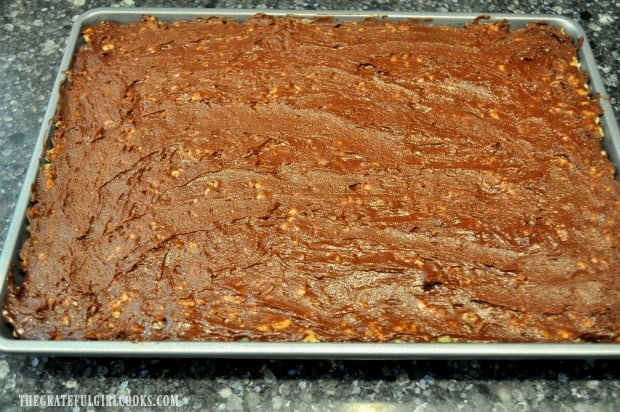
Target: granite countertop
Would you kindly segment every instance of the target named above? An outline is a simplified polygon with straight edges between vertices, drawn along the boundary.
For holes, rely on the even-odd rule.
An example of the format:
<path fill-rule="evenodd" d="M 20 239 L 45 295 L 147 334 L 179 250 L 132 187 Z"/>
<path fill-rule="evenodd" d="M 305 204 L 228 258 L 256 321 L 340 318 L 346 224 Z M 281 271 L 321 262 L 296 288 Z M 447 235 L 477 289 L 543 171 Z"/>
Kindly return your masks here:
<path fill-rule="evenodd" d="M 0 354 L 0 411 L 20 411 L 20 395 L 121 395 L 142 396 L 144 401 L 171 400 L 190 410 L 296 410 L 393 411 L 470 410 L 474 411 L 551 410 L 620 411 L 620 362 L 615 360 L 512 361 L 508 360 L 434 361 L 351 361 L 143 359 L 93 358 L 80 359 Z M 374 10 L 497 12 L 561 14 L 577 20 L 586 30 L 615 113 L 619 119 L 620 23 L 620 1 L 466 1 L 384 0 L 362 1 L 306 1 L 302 0 L 272 1 L 151 1 L 123 0 L 119 2 L 72 0 L 34 1 L 0 2 L 0 121 L 0 239 L 4 239 L 44 112 L 68 33 L 76 16 L 91 8 L 105 6 L 137 6 L 311 9 L 351 9 Z M 78 411 L 95 410 L 97 398 L 91 398 L 92 407 L 79 400 L 79 406 L 69 405 L 70 399 L 65 397 L 65 410 Z M 138 408 L 119 407 L 111 409 L 134 410 Z"/>

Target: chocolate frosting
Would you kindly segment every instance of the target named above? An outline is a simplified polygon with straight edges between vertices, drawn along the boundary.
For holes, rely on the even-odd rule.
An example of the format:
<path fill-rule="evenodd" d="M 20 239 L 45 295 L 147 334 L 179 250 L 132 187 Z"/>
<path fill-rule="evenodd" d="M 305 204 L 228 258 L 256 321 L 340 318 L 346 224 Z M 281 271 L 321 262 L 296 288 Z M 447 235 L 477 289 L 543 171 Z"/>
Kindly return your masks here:
<path fill-rule="evenodd" d="M 11 281 L 3 315 L 20 339 L 64 339 L 331 341 L 620 341 L 620 186 L 600 145 L 599 104 L 587 89 L 587 75 L 578 69 L 575 44 L 561 29 L 538 23 L 511 32 L 505 23 L 476 21 L 460 29 L 412 21 L 391 22 L 371 20 L 360 23 L 256 16 L 242 23 L 219 18 L 165 24 L 152 18 L 126 25 L 104 23 L 89 27 L 63 87 L 52 148 L 38 179 L 28 215 L 31 235 L 21 252 L 24 282 Z"/>

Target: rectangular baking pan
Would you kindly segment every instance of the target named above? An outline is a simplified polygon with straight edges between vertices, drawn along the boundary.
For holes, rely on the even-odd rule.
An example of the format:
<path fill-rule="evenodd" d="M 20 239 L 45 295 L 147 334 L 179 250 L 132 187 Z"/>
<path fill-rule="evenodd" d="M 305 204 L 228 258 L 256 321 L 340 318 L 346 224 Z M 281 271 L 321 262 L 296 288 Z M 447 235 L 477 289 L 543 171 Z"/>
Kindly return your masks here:
<path fill-rule="evenodd" d="M 349 359 L 459 359 L 510 358 L 514 359 L 533 358 L 620 358 L 620 344 L 606 343 L 370 343 L 234 342 L 183 342 L 173 341 L 151 342 L 109 341 L 39 341 L 14 339 L 10 328 L 2 323 L 0 327 L 0 351 L 18 354 L 72 356 L 123 356 L 261 358 L 326 358 Z M 137 21 L 144 15 L 152 15 L 163 21 L 192 20 L 198 17 L 220 16 L 242 20 L 258 12 L 257 10 L 225 9 L 101 8 L 85 12 L 74 22 L 34 151 L 0 257 L 0 274 L 1 278 L 0 303 L 4 301 L 7 291 L 7 278 L 10 270 L 18 280 L 23 274 L 19 272 L 19 248 L 28 235 L 26 213 L 30 200 L 30 189 L 36 178 L 54 129 L 53 122 L 59 97 L 59 90 L 65 78 L 64 71 L 70 67 L 73 55 L 83 42 L 80 33 L 83 27 L 106 20 L 122 23 Z M 575 39 L 582 37 L 585 41 L 579 52 L 580 67 L 589 73 L 591 93 L 600 93 L 603 98 L 599 101 L 605 113 L 600 122 L 605 134 L 602 144 L 616 168 L 620 169 L 620 132 L 609 103 L 592 52 L 582 28 L 575 21 L 559 16 L 533 15 L 492 14 L 494 20 L 507 20 L 513 28 L 519 28 L 530 22 L 544 21 L 554 26 L 559 26 Z M 266 12 L 275 16 L 291 15 L 306 18 L 329 15 L 340 20 L 362 20 L 369 17 L 382 17 L 393 20 L 413 19 L 430 19 L 432 24 L 461 26 L 477 18 L 479 14 L 333 11 L 297 11 L 280 10 Z"/>

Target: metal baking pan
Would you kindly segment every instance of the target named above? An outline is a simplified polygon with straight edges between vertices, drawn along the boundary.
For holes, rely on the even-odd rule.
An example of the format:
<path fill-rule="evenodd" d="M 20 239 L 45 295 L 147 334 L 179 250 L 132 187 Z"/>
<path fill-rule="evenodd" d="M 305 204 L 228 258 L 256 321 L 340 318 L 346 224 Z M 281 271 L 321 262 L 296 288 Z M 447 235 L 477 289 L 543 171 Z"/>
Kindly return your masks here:
<path fill-rule="evenodd" d="M 375 343 L 227 342 L 183 342 L 173 341 L 151 342 L 107 341 L 39 341 L 14 339 L 10 328 L 2 323 L 0 327 L 0 352 L 20 354 L 75 356 L 124 356 L 262 358 L 410 359 L 557 358 L 620 358 L 620 344 L 608 343 Z M 254 14 L 258 10 L 135 8 L 102 8 L 89 11 L 81 15 L 74 23 L 34 151 L 14 213 L 0 258 L 0 273 L 2 277 L 0 304 L 4 301 L 7 291 L 7 278 L 10 270 L 16 277 L 23 276 L 19 271 L 19 248 L 28 234 L 26 228 L 26 212 L 30 202 L 30 188 L 35 181 L 50 138 L 54 131 L 53 121 L 58 103 L 60 86 L 65 79 L 64 71 L 69 68 L 74 54 L 83 41 L 80 34 L 82 28 L 105 20 L 126 23 L 138 20 L 144 15 L 152 15 L 163 21 L 192 20 L 198 17 L 219 16 L 242 20 Z M 609 103 L 590 47 L 583 30 L 576 22 L 560 16 L 533 15 L 492 14 L 494 20 L 507 20 L 513 28 L 519 28 L 530 22 L 543 21 L 562 28 L 575 39 L 582 37 L 585 41 L 579 52 L 580 65 L 590 76 L 590 89 L 604 97 L 599 101 L 605 113 L 600 122 L 605 134 L 602 144 L 616 168 L 620 170 L 620 132 Z M 342 20 L 360 20 L 370 17 L 381 17 L 393 20 L 412 19 L 430 19 L 432 24 L 460 26 L 475 19 L 478 14 L 338 11 L 298 11 L 280 10 L 267 13 L 276 16 L 292 15 L 307 18 L 329 16 Z"/>

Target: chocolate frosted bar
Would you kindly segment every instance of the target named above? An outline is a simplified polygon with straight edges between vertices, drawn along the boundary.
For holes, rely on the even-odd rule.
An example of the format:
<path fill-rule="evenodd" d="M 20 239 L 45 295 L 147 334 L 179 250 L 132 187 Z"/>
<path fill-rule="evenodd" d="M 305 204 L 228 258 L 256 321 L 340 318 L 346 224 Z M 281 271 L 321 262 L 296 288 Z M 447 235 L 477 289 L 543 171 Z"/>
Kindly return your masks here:
<path fill-rule="evenodd" d="M 102 23 L 88 28 L 61 95 L 53 146 L 39 176 L 29 214 L 31 236 L 21 250 L 24 284 L 11 283 L 3 314 L 18 338 L 34 339 L 326 341 L 619 341 L 620 331 L 620 186 L 600 145 L 599 104 L 586 87 L 587 75 L 579 70 L 574 42 L 558 28 L 536 23 L 511 32 L 505 23 L 475 21 L 461 29 L 413 22 L 307 20 L 256 15 L 242 23 L 217 17 L 169 24 L 150 18 L 131 24 Z"/>

